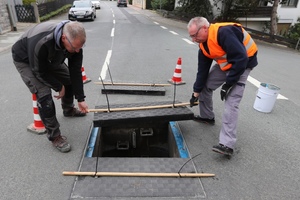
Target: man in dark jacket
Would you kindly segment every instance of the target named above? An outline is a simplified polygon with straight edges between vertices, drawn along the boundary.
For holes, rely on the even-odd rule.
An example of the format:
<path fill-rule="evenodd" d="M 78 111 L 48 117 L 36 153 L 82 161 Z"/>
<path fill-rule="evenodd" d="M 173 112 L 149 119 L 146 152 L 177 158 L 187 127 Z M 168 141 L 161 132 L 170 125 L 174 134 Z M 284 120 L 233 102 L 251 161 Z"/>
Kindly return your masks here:
<path fill-rule="evenodd" d="M 85 97 L 83 87 L 82 75 L 81 66 L 82 68 L 83 52 L 82 48 L 86 40 L 86 35 L 85 30 L 82 24 L 78 22 L 63 21 L 59 23 L 47 22 L 41 23 L 33 27 L 24 33 L 16 43 L 12 46 L 12 55 L 14 63 L 24 82 L 27 86 L 32 94 L 36 94 L 38 110 L 42 121 L 46 129 L 48 138 L 57 149 L 62 152 L 69 152 L 72 146 L 67 142 L 66 137 L 61 136 L 59 121 L 57 121 L 55 107 L 51 93 L 51 89 L 59 93 L 53 96 L 61 101 L 64 116 L 69 117 L 76 117 L 85 116 L 88 111 L 88 107 L 85 101 Z M 78 103 L 78 109 L 73 106 L 74 96 Z M 68 58 L 68 66 L 63 62 Z"/>
<path fill-rule="evenodd" d="M 210 24 L 205 17 L 194 17 L 188 24 L 188 31 L 193 41 L 199 43 L 198 62 L 198 70 L 195 82 L 193 88 L 193 94 L 191 100 L 191 107 L 199 97 L 200 114 L 194 117 L 195 121 L 201 122 L 214 125 L 215 121 L 214 117 L 212 96 L 214 90 L 221 86 L 220 96 L 222 101 L 224 101 L 224 109 L 222 121 L 222 127 L 220 132 L 219 143 L 218 145 L 213 146 L 212 150 L 218 153 L 228 155 L 232 155 L 237 138 L 237 126 L 239 105 L 243 95 L 248 76 L 253 68 L 258 64 L 257 59 L 257 46 L 251 37 L 241 25 L 237 23 L 220 23 Z M 217 63 L 212 65 L 213 61 Z"/>

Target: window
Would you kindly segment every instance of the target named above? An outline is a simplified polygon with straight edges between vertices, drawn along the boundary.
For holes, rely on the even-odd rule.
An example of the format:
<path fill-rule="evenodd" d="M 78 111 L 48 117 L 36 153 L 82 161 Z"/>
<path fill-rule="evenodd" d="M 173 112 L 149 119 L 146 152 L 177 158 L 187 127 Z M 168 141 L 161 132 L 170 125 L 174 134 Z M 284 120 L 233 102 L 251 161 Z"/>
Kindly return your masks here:
<path fill-rule="evenodd" d="M 285 0 L 284 2 L 283 0 L 282 6 L 285 7 L 297 7 L 298 1 L 299 0 Z"/>

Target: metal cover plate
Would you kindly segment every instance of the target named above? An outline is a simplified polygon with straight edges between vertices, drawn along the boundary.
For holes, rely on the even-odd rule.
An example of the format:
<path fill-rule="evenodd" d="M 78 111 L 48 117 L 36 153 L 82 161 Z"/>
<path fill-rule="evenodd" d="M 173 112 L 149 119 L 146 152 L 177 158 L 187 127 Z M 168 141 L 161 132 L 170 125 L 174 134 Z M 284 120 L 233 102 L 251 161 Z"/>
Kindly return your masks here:
<path fill-rule="evenodd" d="M 176 197 L 174 198 L 182 197 L 185 199 L 190 199 L 205 198 L 206 196 L 201 180 L 198 178 L 181 178 L 147 177 L 96 177 L 86 176 L 84 177 L 77 177 L 75 181 L 73 190 L 70 199 L 74 200 L 77 199 L 97 199 L 111 197 L 115 198 L 122 197 L 139 197 L 139 199 L 148 197 L 155 198 L 162 197 L 169 198 Z M 99 158 L 87 158 L 85 157 L 80 167 L 79 171 L 86 172 L 96 172 L 96 165 L 99 172 L 134 172 L 173 173 L 178 171 L 187 173 L 196 172 L 196 169 L 192 160 L 180 158 Z"/>
<path fill-rule="evenodd" d="M 144 86 L 104 86 L 106 87 L 101 90 L 102 94 L 127 94 L 144 95 L 155 95 L 164 96 L 166 91 L 164 87 L 160 87 Z"/>
<path fill-rule="evenodd" d="M 147 123 L 167 122 L 172 121 L 189 120 L 193 119 L 194 114 L 191 110 L 184 106 L 185 107 L 164 108 L 154 109 L 142 110 L 128 111 L 106 112 L 94 112 L 94 118 L 93 122 L 95 127 L 102 127 L 114 125 L 130 124 Z M 126 108 L 135 107 L 152 106 L 173 104 L 174 102 L 166 101 L 164 102 L 153 102 L 143 103 L 119 104 L 111 105 L 110 108 Z M 95 109 L 100 109 L 107 108 L 107 106 L 96 106 Z M 176 104 L 181 102 L 175 102 Z"/>

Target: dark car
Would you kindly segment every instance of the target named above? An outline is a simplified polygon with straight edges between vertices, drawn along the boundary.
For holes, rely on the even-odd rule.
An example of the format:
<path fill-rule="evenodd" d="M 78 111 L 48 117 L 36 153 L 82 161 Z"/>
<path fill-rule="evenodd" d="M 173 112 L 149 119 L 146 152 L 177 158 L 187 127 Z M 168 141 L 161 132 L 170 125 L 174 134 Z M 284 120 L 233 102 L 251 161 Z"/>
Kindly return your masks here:
<path fill-rule="evenodd" d="M 74 1 L 72 6 L 69 11 L 69 20 L 90 20 L 94 21 L 94 20 L 96 17 L 96 12 L 95 7 L 92 3 L 91 1 Z"/>
<path fill-rule="evenodd" d="M 127 7 L 127 0 L 117 0 L 117 5 L 118 7 L 122 5 L 122 6 Z"/>

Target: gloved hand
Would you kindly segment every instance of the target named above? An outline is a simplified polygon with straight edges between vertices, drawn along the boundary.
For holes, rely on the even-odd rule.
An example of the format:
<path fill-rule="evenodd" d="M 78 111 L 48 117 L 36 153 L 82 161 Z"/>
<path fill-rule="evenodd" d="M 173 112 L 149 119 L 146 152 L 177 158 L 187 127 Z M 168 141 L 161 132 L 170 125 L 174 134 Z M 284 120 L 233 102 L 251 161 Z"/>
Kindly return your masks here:
<path fill-rule="evenodd" d="M 192 96 L 190 100 L 190 107 L 192 107 L 197 104 L 194 103 L 198 101 L 198 97 L 196 97 L 195 98 L 194 93 L 192 93 Z"/>
<path fill-rule="evenodd" d="M 224 83 L 226 84 L 223 84 L 220 92 L 222 102 L 225 98 L 226 101 L 226 98 L 232 87 L 232 85 L 228 84 Z"/>

